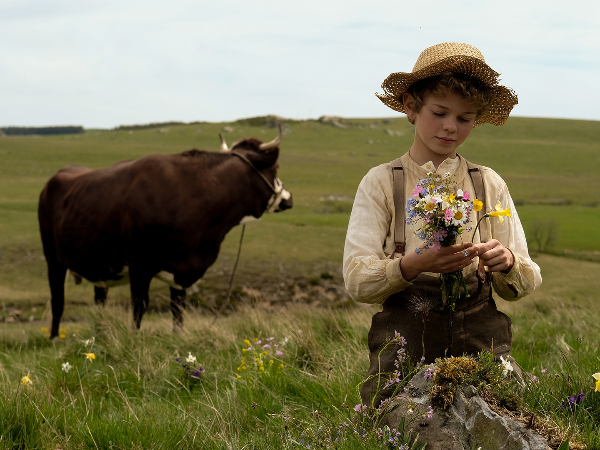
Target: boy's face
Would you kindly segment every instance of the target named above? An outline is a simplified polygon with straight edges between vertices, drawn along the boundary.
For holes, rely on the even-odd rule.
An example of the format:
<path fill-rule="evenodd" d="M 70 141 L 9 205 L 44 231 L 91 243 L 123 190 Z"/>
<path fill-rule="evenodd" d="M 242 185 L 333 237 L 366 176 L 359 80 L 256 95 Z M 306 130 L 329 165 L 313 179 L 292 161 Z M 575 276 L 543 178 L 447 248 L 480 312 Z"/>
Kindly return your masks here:
<path fill-rule="evenodd" d="M 411 155 L 418 163 L 431 161 L 437 166 L 447 158 L 455 158 L 456 150 L 468 137 L 473 127 L 477 114 L 477 108 L 469 102 L 449 91 L 445 91 L 443 96 L 437 96 L 427 95 L 424 99 L 422 106 L 419 112 L 414 111 L 414 100 L 410 94 L 406 94 L 405 107 L 408 117 L 415 122 L 415 140 L 411 149 Z"/>

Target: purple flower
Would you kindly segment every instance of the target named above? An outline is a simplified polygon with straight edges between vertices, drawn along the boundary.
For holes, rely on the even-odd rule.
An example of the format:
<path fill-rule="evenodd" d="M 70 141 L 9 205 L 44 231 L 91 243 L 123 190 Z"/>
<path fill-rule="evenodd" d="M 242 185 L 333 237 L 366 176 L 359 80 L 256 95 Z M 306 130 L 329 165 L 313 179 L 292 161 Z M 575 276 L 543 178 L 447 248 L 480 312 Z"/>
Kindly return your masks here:
<path fill-rule="evenodd" d="M 433 239 L 438 242 L 443 241 L 443 240 L 447 235 L 448 234 L 446 230 L 442 229 L 441 229 L 433 232 Z"/>
<path fill-rule="evenodd" d="M 282 352 L 278 350 L 276 350 L 275 355 L 275 356 L 280 357 L 278 356 L 283 356 L 283 352 Z"/>
<path fill-rule="evenodd" d="M 427 380 L 429 380 L 433 378 L 433 368 L 428 368 L 424 373 L 424 378 Z"/>
<path fill-rule="evenodd" d="M 360 412 L 368 409 L 367 405 L 357 404 L 354 408 L 354 409 L 356 412 Z"/>
<path fill-rule="evenodd" d="M 270 349 L 271 347 L 271 345 L 270 344 L 266 344 L 261 347 L 264 349 Z"/>
<path fill-rule="evenodd" d="M 427 413 L 423 414 L 422 417 L 423 420 L 428 420 L 432 418 L 434 412 L 432 407 L 430 406 L 428 406 L 428 410 Z"/>
<path fill-rule="evenodd" d="M 585 396 L 584 392 L 579 394 L 580 395 L 574 396 L 573 396 L 562 402 L 560 406 L 562 408 L 568 408 L 573 411 L 576 407 L 576 405 L 580 404 L 583 400 Z"/>

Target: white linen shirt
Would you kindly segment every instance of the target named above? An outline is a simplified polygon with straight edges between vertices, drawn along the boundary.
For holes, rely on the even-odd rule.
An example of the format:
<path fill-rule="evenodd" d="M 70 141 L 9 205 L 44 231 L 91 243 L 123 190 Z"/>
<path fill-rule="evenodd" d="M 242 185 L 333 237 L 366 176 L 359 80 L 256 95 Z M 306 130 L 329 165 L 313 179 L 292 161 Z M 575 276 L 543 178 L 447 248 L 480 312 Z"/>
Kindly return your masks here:
<path fill-rule="evenodd" d="M 391 295 L 408 287 L 412 283 L 403 278 L 400 268 L 401 254 L 396 253 L 394 259 L 390 258 L 395 248 L 394 234 L 395 216 L 393 189 L 392 162 L 373 167 L 365 176 L 358 187 L 351 214 L 344 248 L 343 271 L 345 286 L 350 296 L 357 302 L 370 303 L 382 303 Z M 506 217 L 502 226 L 497 218 L 487 218 L 490 239 L 496 239 L 512 251 L 515 261 L 509 273 L 494 272 L 492 284 L 497 294 L 505 300 L 515 301 L 534 291 L 542 282 L 539 266 L 530 259 L 524 232 L 512 199 L 505 183 L 499 175 L 490 168 L 480 166 L 485 189 L 485 212 L 492 212 L 498 200 L 504 208 L 510 208 L 512 218 Z M 406 197 L 411 194 L 418 181 L 426 177 L 428 172 L 440 174 L 450 173 L 456 182 L 456 187 L 466 191 L 474 198 L 474 189 L 464 158 L 447 159 L 436 169 L 431 161 L 421 167 L 406 153 L 402 158 Z M 406 225 L 406 254 L 425 244 L 413 231 L 421 225 Z M 473 263 L 462 270 L 465 276 L 477 270 L 479 258 L 475 257 Z M 473 230 L 462 234 L 463 242 L 470 242 Z M 476 216 L 474 212 L 469 225 L 474 229 L 476 224 Z M 474 238 L 474 243 L 480 243 L 479 229 Z"/>

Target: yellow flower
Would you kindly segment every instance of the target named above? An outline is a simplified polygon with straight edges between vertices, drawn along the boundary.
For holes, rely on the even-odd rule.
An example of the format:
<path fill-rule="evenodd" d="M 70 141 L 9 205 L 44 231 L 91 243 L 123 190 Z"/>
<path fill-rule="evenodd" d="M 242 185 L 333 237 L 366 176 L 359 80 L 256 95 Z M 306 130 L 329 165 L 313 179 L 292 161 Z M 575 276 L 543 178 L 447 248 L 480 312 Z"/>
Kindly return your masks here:
<path fill-rule="evenodd" d="M 258 342 L 259 339 L 258 338 L 254 338 L 254 342 Z"/>
<path fill-rule="evenodd" d="M 244 344 L 248 347 L 252 346 L 251 345 L 250 341 L 246 339 L 245 341 L 244 339 Z"/>
<path fill-rule="evenodd" d="M 269 364 L 273 364 L 274 362 L 275 361 L 271 360 L 270 359 Z"/>
<path fill-rule="evenodd" d="M 450 203 L 455 199 L 455 195 L 453 194 L 451 194 L 448 196 L 446 201 Z"/>
<path fill-rule="evenodd" d="M 245 353 L 247 352 L 247 349 L 246 348 L 242 348 L 242 352 Z"/>
<path fill-rule="evenodd" d="M 476 212 L 481 210 L 483 206 L 483 202 L 482 202 L 479 200 L 475 199 L 473 202 L 473 210 L 476 211 Z"/>
<path fill-rule="evenodd" d="M 85 353 L 86 359 L 90 360 L 91 361 L 95 359 L 96 358 L 94 353 Z"/>
<path fill-rule="evenodd" d="M 29 374 L 23 377 L 22 376 L 21 383 L 24 387 L 25 386 L 29 384 L 32 384 L 31 377 L 31 375 Z"/>
<path fill-rule="evenodd" d="M 236 377 L 238 380 L 242 378 L 240 375 L 236 375 L 238 376 Z"/>
<path fill-rule="evenodd" d="M 260 366 L 259 369 L 259 371 L 263 371 L 264 373 L 265 370 L 263 366 Z"/>
<path fill-rule="evenodd" d="M 595 388 L 596 386 L 596 391 L 600 392 L 600 373 L 596 373 L 591 376 L 596 380 Z"/>
<path fill-rule="evenodd" d="M 510 207 L 506 209 L 503 210 L 500 201 L 498 201 L 495 206 L 496 211 L 492 212 L 488 214 L 490 217 L 497 217 L 501 225 L 505 224 L 504 223 L 504 216 L 512 217 L 510 211 Z"/>
<path fill-rule="evenodd" d="M 67 336 L 63 333 L 62 332 L 59 336 L 59 339 L 65 339 L 66 337 Z"/>
<path fill-rule="evenodd" d="M 284 364 L 280 364 L 279 367 L 280 369 L 284 368 Z"/>

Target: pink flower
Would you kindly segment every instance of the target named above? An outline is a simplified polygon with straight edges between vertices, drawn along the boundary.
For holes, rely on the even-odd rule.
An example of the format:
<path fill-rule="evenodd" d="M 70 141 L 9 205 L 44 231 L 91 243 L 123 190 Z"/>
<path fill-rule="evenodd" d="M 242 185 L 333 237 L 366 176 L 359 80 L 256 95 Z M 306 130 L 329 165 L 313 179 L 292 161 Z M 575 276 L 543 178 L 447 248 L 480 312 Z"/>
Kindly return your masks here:
<path fill-rule="evenodd" d="M 435 241 L 431 246 L 432 249 L 436 251 L 439 250 L 440 250 L 441 246 L 439 242 L 437 241 Z"/>
<path fill-rule="evenodd" d="M 464 191 L 463 196 L 464 200 L 469 200 L 470 198 L 469 193 L 468 195 L 467 191 Z"/>
<path fill-rule="evenodd" d="M 283 353 L 281 351 L 277 350 L 276 349 L 275 356 L 279 357 L 283 355 Z"/>
<path fill-rule="evenodd" d="M 365 410 L 368 409 L 367 405 L 357 404 L 354 408 L 354 409 L 356 412 L 360 412 Z"/>
<path fill-rule="evenodd" d="M 452 219 L 453 217 L 453 211 L 451 209 L 447 209 L 445 213 L 445 220 L 448 221 Z"/>
<path fill-rule="evenodd" d="M 442 241 L 447 235 L 448 234 L 446 230 L 440 229 L 441 230 L 434 231 L 433 234 L 433 239 L 436 241 Z"/>
<path fill-rule="evenodd" d="M 419 196 L 420 193 L 424 191 L 424 190 L 425 189 L 420 186 L 416 186 L 414 190 L 412 192 L 412 196 L 416 196 L 415 197 Z"/>

